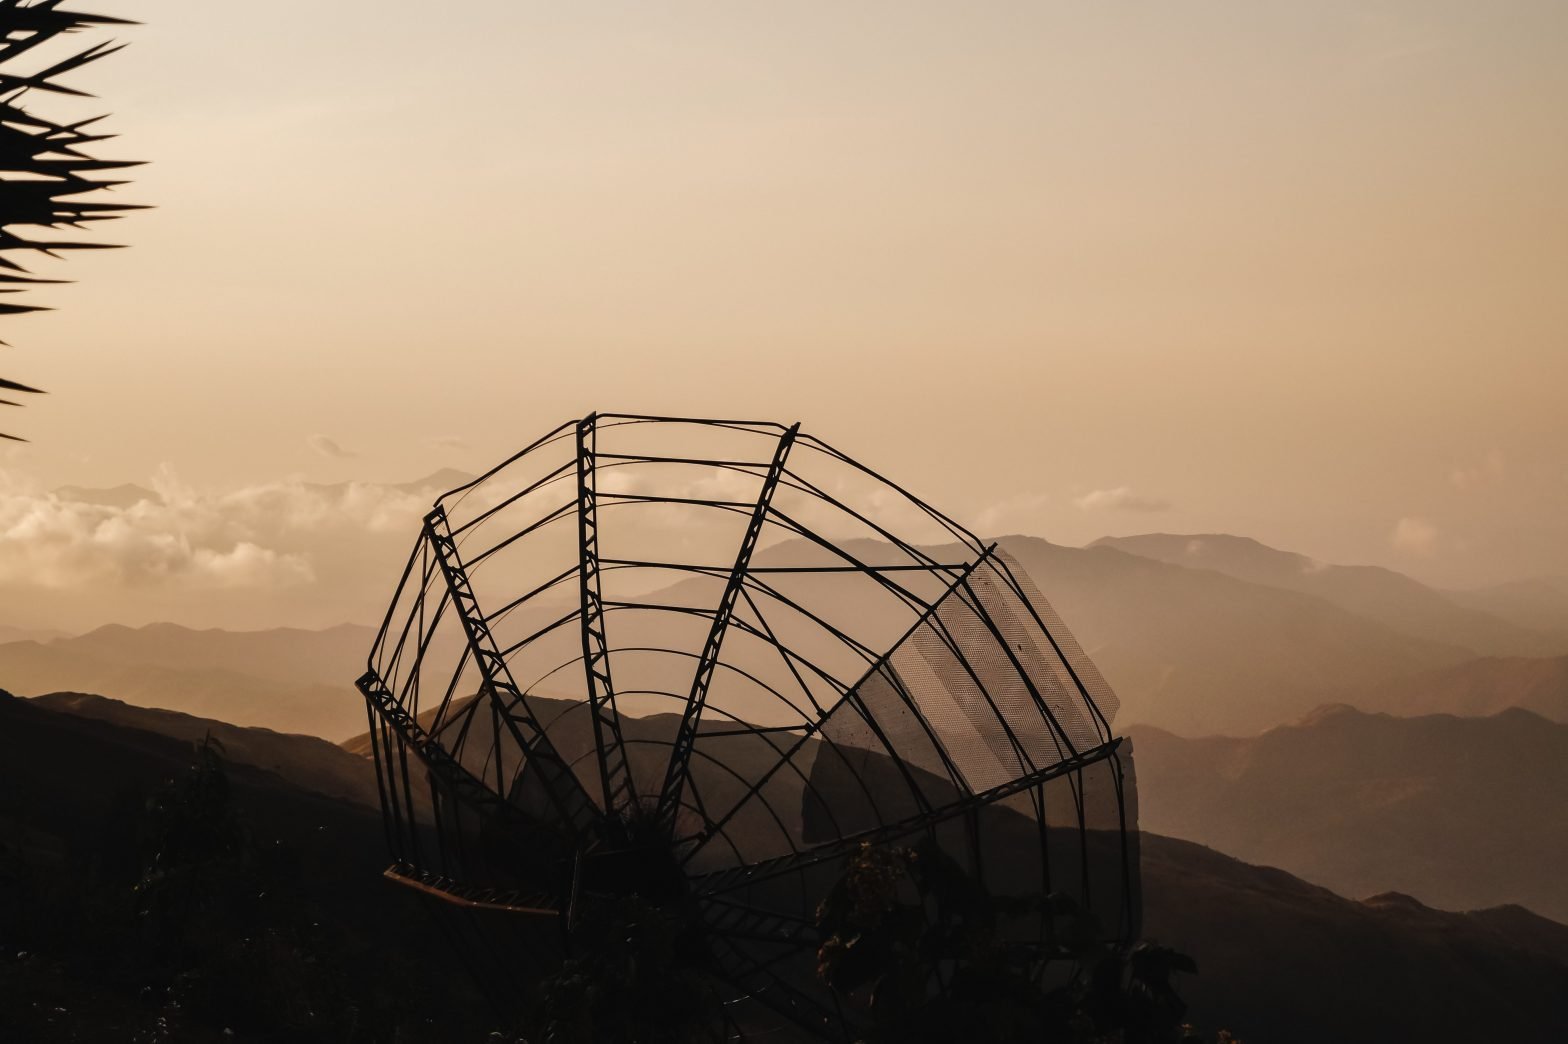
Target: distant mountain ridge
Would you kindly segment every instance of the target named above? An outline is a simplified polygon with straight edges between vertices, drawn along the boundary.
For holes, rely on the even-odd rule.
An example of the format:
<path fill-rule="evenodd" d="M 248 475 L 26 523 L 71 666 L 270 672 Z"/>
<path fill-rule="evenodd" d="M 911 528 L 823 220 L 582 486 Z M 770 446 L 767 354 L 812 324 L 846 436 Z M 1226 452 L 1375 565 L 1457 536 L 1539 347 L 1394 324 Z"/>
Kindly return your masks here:
<path fill-rule="evenodd" d="M 43 643 L 28 641 L 0 644 L 0 686 L 25 697 L 63 691 L 99 693 L 140 706 L 161 708 L 287 732 L 304 733 L 335 740 L 364 730 L 365 705 L 351 683 L 362 671 L 374 632 L 371 628 L 348 624 L 318 632 L 290 628 L 244 632 L 190 629 L 168 623 L 139 628 L 112 625 L 75 637 Z"/>
<path fill-rule="evenodd" d="M 1174 564 L 1102 543 L 1085 548 L 1064 547 L 1033 537 L 1008 536 L 1001 543 L 1030 575 L 1114 688 L 1121 701 L 1119 724 L 1150 724 L 1180 735 L 1249 734 L 1294 721 L 1327 700 L 1345 700 L 1365 708 L 1407 715 L 1435 712 L 1488 713 L 1516 704 L 1568 721 L 1568 684 L 1560 684 L 1562 661 L 1526 658 L 1479 659 L 1470 647 L 1430 640 L 1351 611 L 1320 595 L 1240 578 L 1213 569 Z M 351 684 L 363 671 L 374 633 L 367 625 L 342 625 L 320 631 L 286 628 L 257 631 L 219 631 L 157 624 L 139 628 L 110 625 L 75 637 L 0 643 L 0 685 L 29 696 L 56 691 L 99 692 L 125 701 L 339 740 L 364 730 L 363 704 Z M 787 543 L 759 550 L 759 561 L 788 562 L 802 551 Z M 865 541 L 847 550 L 875 559 L 879 546 Z M 1416 584 L 1419 601 L 1442 597 Z M 1402 591 L 1406 585 L 1384 578 L 1377 583 Z M 1255 545 L 1269 561 L 1283 554 Z"/>
<path fill-rule="evenodd" d="M 1278 550 L 1246 537 L 1218 534 L 1152 534 L 1103 538 L 1088 546 L 1112 548 L 1175 565 L 1210 570 L 1250 582 L 1314 595 L 1351 612 L 1411 636 L 1467 648 L 1480 655 L 1538 656 L 1568 654 L 1568 634 L 1527 628 L 1462 602 L 1393 570 L 1375 566 L 1346 566 L 1320 562 L 1298 553 Z"/>
<path fill-rule="evenodd" d="M 63 500 L 90 505 L 128 509 L 143 501 L 161 505 L 165 500 L 160 492 L 135 483 L 124 483 L 113 487 L 95 487 L 76 485 L 66 485 L 55 488 L 51 493 Z M 341 493 L 353 485 L 379 486 L 402 493 L 417 494 L 431 491 L 444 492 L 470 482 L 475 476 L 455 468 L 443 467 L 416 480 L 405 482 L 376 482 L 364 480 L 355 480 L 330 483 L 304 483 L 305 488 L 330 493 Z"/>
<path fill-rule="evenodd" d="M 1491 716 L 1513 707 L 1527 710 L 1559 723 L 1568 723 L 1568 655 L 1553 658 L 1485 657 L 1371 686 L 1351 687 L 1342 694 L 1343 701 L 1366 710 L 1399 714 L 1414 706 L 1427 712 L 1471 716 Z"/>
<path fill-rule="evenodd" d="M 1006 536 L 1000 542 L 1024 567 L 1119 695 L 1122 707 L 1118 725 L 1149 723 L 1182 735 L 1248 734 L 1296 719 L 1351 683 L 1371 685 L 1461 663 L 1474 657 L 1469 649 L 1408 635 L 1358 615 L 1317 596 L 1239 579 L 1213 570 L 1184 567 L 1102 545 L 1073 549 L 1034 537 Z"/>
<path fill-rule="evenodd" d="M 1481 610 L 1524 627 L 1559 632 L 1568 632 L 1568 577 L 1543 577 L 1537 579 L 1516 581 L 1478 589 L 1448 591 L 1448 596 L 1458 604 Z"/>
<path fill-rule="evenodd" d="M 51 642 L 59 638 L 68 637 L 67 632 L 43 628 L 0 625 L 0 644 L 24 641 L 43 643 Z"/>

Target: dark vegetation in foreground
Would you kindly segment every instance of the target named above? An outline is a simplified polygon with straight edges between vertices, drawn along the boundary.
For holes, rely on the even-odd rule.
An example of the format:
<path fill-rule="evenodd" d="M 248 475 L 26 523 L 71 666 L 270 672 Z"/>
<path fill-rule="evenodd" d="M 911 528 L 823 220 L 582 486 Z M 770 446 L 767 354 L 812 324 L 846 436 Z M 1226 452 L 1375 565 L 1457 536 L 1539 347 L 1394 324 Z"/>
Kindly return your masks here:
<path fill-rule="evenodd" d="M 217 744 L 200 746 L 58 715 L 15 699 L 0 699 L 0 749 L 11 794 L 0 823 L 0 1039 L 22 1041 L 481 1041 L 494 1021 L 460 968 L 453 967 L 437 926 L 411 897 L 380 879 L 381 822 L 368 811 L 309 794 L 251 767 L 224 764 Z"/>
<path fill-rule="evenodd" d="M 183 764 L 144 793 L 134 786 L 120 791 L 95 830 L 81 832 L 58 851 L 19 830 L 0 850 L 0 912 L 9 1031 L 28 1041 L 118 1036 L 146 1042 L 238 1038 L 290 1040 L 480 1040 L 486 1036 L 485 1009 L 465 993 L 460 971 L 433 961 L 414 933 L 378 938 L 398 909 L 372 910 L 367 922 L 325 905 L 306 863 L 309 831 L 352 842 L 355 826 L 333 821 L 293 823 L 307 838 L 279 836 L 254 788 L 234 783 L 221 741 L 209 737 L 187 748 Z M 1119 954 L 1086 944 L 1071 982 L 1047 994 L 995 935 L 998 922 L 1015 911 L 992 897 L 936 848 L 863 850 L 820 911 L 822 979 L 836 990 L 874 992 L 875 1041 L 1098 1042 L 1177 1044 L 1190 1040 L 1168 972 L 1195 968 L 1171 951 L 1142 947 L 1124 967 Z M 540 984 L 524 1039 L 560 1044 L 716 1040 L 717 998 L 681 956 L 678 923 L 632 896 L 578 933 L 568 968 Z M 947 963 L 962 969 L 948 997 L 927 1001 L 925 984 Z M 363 887 L 371 892 L 388 887 L 367 873 Z"/>
<path fill-rule="evenodd" d="M 819 976 L 838 992 L 869 990 L 874 1023 L 873 1042 L 923 1044 L 961 1040 L 998 1044 L 1050 1041 L 1077 1044 L 1203 1044 L 1206 1040 L 1183 1021 L 1187 1008 L 1175 989 L 1173 974 L 1198 972 L 1192 958 L 1157 944 L 1140 943 L 1129 952 L 1107 944 L 1087 913 L 1066 895 L 995 896 L 933 843 L 912 847 L 862 848 L 823 903 L 816 919 L 825 939 L 819 953 Z M 1043 912 L 1051 918 L 1064 955 L 1055 962 L 1057 975 L 1040 975 L 1006 935 L 1006 923 Z M 941 996 L 928 996 L 927 983 L 942 978 L 948 987 Z M 1220 1044 L 1233 1038 L 1221 1031 Z"/>
<path fill-rule="evenodd" d="M 29 700 L 0 700 L 0 1041 L 486 1041 L 499 1022 L 475 991 L 440 928 L 414 895 L 379 878 L 386 857 L 378 813 L 320 792 L 338 789 L 342 761 L 316 741 L 260 731 L 251 744 L 223 731 L 227 760 L 218 783 L 209 752 L 196 756 L 191 742 L 86 714 L 114 701 L 70 703 L 74 713 Z M 1386 1044 L 1391 1041 L 1555 1043 L 1568 1038 L 1568 928 L 1514 906 L 1447 914 L 1393 893 L 1357 903 L 1273 869 L 1248 865 L 1198 845 L 1144 833 L 1142 840 L 1146 934 L 1198 959 L 1201 975 L 1182 974 L 1176 955 L 1150 946 L 1125 964 L 1083 977 L 1064 997 L 1081 1004 L 1095 981 L 1156 998 L 1164 974 L 1190 1008 L 1178 1017 L 1167 1007 L 1157 1018 L 1227 1028 L 1252 1044 Z M 909 954 L 967 945 L 982 961 L 991 942 L 962 887 L 917 920 L 902 911 L 914 882 L 901 853 L 886 874 L 898 886 L 857 913 L 824 909 L 824 971 L 847 989 L 889 988 L 884 1039 L 899 1039 L 898 983 Z M 683 996 L 645 962 L 597 969 L 594 947 L 585 945 L 572 969 L 542 987 L 554 991 L 551 1014 L 574 1026 L 604 1000 L 592 986 L 621 974 L 660 1000 Z M 916 1008 L 911 1024 L 929 1033 L 963 1012 Z M 832 946 L 859 935 L 875 959 L 846 961 Z M 1116 1039 L 1116 1028 L 1078 1021 L 1079 1040 Z M 1004 979 L 976 981 L 980 994 L 1008 989 Z M 656 921 L 646 946 L 659 949 Z"/>
<path fill-rule="evenodd" d="M 1146 942 L 1126 954 L 1097 940 L 1104 939 L 1071 900 L 1060 896 L 994 897 L 934 844 L 915 847 L 862 847 L 817 912 L 819 978 L 851 1008 L 866 1004 L 872 1019 L 860 1044 L 1225 1044 L 1234 1040 L 1227 1032 L 1208 1038 L 1188 1027 L 1172 977 L 1177 972 L 1197 972 L 1191 958 Z M 548 1044 L 680 1044 L 721 1040 L 718 999 L 701 969 L 709 958 L 688 931 L 679 903 L 662 905 L 633 896 L 595 907 L 572 934 L 572 955 L 560 973 L 539 983 L 523 1039 Z M 1053 964 L 1055 976 L 1041 976 L 1024 950 L 1009 942 L 1004 927 L 1013 918 L 1032 919 L 1043 907 L 1057 916 L 1064 952 Z M 934 995 L 929 985 L 940 978 L 946 989 Z"/>

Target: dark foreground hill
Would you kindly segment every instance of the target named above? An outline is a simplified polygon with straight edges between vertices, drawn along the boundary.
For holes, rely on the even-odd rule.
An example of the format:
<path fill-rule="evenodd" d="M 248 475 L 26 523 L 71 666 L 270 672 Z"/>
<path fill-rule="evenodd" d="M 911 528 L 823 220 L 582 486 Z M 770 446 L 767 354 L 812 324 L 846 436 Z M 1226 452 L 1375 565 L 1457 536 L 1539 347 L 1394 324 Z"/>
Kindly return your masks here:
<path fill-rule="evenodd" d="M 237 763 L 223 771 L 226 787 L 191 771 L 196 752 L 189 742 L 0 695 L 0 1041 L 480 1041 L 494 1019 L 443 949 L 444 939 L 413 896 L 379 877 L 384 865 L 380 816 L 367 808 L 304 790 L 271 772 Z M 303 750 L 285 769 L 320 756 L 313 742 L 284 736 Z"/>
<path fill-rule="evenodd" d="M 207 968 L 245 968 L 258 976 L 245 988 L 273 1001 L 270 1011 L 236 1010 L 234 1038 L 223 1037 L 223 1012 L 168 1007 L 168 985 L 142 992 L 141 972 L 118 964 L 130 943 L 102 937 L 81 911 L 101 912 L 135 873 L 148 799 L 191 762 L 191 745 L 166 736 L 50 709 L 33 701 L 0 699 L 0 837 L 7 847 L 0 929 L 0 1040 L 337 1040 L 351 1037 L 323 1011 L 316 1027 L 287 1002 L 319 980 L 360 1020 L 352 1039 L 401 1040 L 479 1041 L 485 1038 L 483 1010 L 411 896 L 382 880 L 381 824 L 366 809 L 305 791 L 275 774 L 244 765 L 230 767 L 235 800 L 259 849 L 282 848 L 290 858 L 252 866 L 278 878 L 265 891 L 292 896 L 285 910 L 266 909 L 266 923 L 312 925 L 285 939 L 271 938 L 265 960 L 244 964 L 245 946 L 228 939 Z M 1521 1044 L 1568 1039 L 1568 929 L 1516 908 L 1446 915 L 1397 896 L 1357 903 L 1275 870 L 1255 867 L 1189 843 L 1146 834 L 1143 841 L 1147 934 L 1195 956 L 1202 972 L 1180 983 L 1199 1025 L 1230 1028 L 1247 1041 L 1290 1043 L 1507 1040 Z M 297 772 L 320 752 L 298 737 L 277 736 L 278 744 L 300 743 L 299 755 L 277 761 L 284 771 Z M 159 1017 L 173 1029 L 157 1037 Z"/>
<path fill-rule="evenodd" d="M 1395 889 L 1440 907 L 1460 910 L 1515 902 L 1555 918 L 1568 920 L 1568 785 L 1568 727 L 1516 708 L 1484 719 L 1437 715 L 1405 719 L 1336 706 L 1321 709 L 1297 724 L 1246 738 L 1185 739 L 1151 728 L 1132 728 L 1140 783 L 1140 822 L 1146 829 L 1207 844 L 1251 862 L 1275 865 L 1354 897 Z"/>
<path fill-rule="evenodd" d="M 364 759 L 316 736 L 282 733 L 256 726 L 242 726 L 174 711 L 137 706 L 98 695 L 70 692 L 39 695 L 31 702 L 53 710 L 158 734 L 195 744 L 210 735 L 221 744 L 225 758 L 234 763 L 269 771 L 306 790 L 356 803 L 379 812 L 379 799 L 374 775 L 365 771 Z"/>
<path fill-rule="evenodd" d="M 1568 1031 L 1563 991 L 1568 969 L 1563 948 L 1566 928 L 1516 907 L 1461 913 L 1435 911 L 1406 896 L 1389 892 L 1357 903 L 1273 868 L 1253 866 L 1191 843 L 1145 834 L 1142 843 L 1147 935 L 1195 957 L 1201 974 L 1183 980 L 1182 991 L 1196 1025 L 1225 1025 L 1244 1041 L 1266 1044 L 1523 1041 L 1562 1041 Z"/>

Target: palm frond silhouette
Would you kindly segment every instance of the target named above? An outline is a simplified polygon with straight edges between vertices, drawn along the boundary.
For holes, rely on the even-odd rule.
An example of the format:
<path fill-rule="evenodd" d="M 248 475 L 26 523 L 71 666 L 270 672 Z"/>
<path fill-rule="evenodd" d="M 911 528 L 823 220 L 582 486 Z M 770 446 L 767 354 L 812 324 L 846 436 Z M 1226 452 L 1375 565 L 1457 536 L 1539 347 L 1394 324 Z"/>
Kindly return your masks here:
<path fill-rule="evenodd" d="M 90 97 L 60 81 L 62 77 L 124 46 L 101 41 L 32 73 L 18 71 L 28 55 L 65 34 L 98 27 L 135 24 L 127 20 L 63 9 L 61 0 L 0 0 L 0 295 L 18 294 L 36 285 L 63 281 L 36 277 L 11 255 L 35 253 L 56 257 L 64 250 L 105 249 L 115 245 L 51 235 L 50 230 L 78 230 L 142 207 L 132 204 L 82 199 L 125 183 L 105 173 L 137 165 L 136 161 L 95 159 L 87 149 L 114 136 L 97 132 L 98 117 L 70 123 L 57 122 L 24 106 L 36 93 Z M 0 316 L 47 310 L 44 306 L 0 300 Z M 0 394 L 34 394 L 41 390 L 0 376 Z M 20 437 L 0 430 L 0 439 L 23 441 Z M 20 405 L 12 398 L 0 398 L 0 405 Z"/>

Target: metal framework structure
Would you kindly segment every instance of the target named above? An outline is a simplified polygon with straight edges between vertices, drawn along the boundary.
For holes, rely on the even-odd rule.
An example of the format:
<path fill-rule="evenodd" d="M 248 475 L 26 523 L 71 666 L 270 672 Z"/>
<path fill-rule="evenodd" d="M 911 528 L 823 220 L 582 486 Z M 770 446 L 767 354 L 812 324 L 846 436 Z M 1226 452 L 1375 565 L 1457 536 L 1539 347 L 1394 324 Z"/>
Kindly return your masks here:
<path fill-rule="evenodd" d="M 392 863 L 388 875 L 463 912 L 480 942 L 470 954 L 503 992 L 558 964 L 576 918 L 593 902 L 631 895 L 686 911 L 708 975 L 725 1001 L 717 1038 L 853 1040 L 866 1010 L 816 982 L 814 911 L 860 845 L 933 840 L 994 895 L 1068 894 L 1092 913 L 1108 941 L 1133 939 L 1139 915 L 1135 805 L 1128 754 L 1110 731 L 1116 697 L 1017 563 L 919 499 L 794 425 L 599 413 L 561 425 L 484 475 L 440 497 L 428 513 L 358 686 L 366 698 Z M 1048 912 L 1008 925 L 1008 938 L 1045 968 L 1059 949 Z"/>

